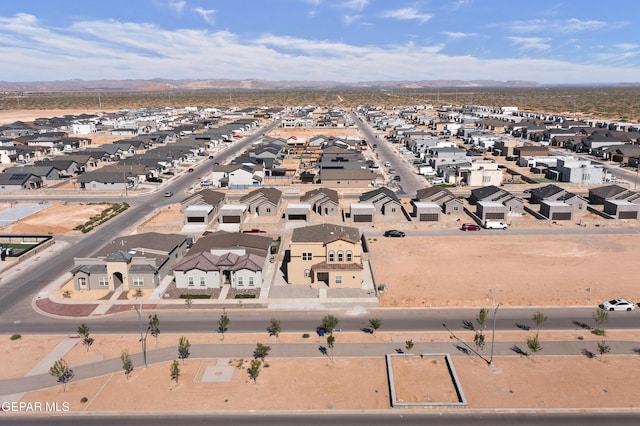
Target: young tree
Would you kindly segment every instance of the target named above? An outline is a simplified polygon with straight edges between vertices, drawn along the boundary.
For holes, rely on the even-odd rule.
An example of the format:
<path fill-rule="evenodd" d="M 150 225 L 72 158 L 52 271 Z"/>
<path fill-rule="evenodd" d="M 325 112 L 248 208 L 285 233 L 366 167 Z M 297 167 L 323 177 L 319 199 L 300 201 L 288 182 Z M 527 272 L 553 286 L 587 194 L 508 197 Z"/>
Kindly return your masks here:
<path fill-rule="evenodd" d="M 77 327 L 77 332 L 82 338 L 82 342 L 87 348 L 87 352 L 89 349 L 94 341 L 94 339 L 90 337 L 90 331 L 89 327 L 85 324 L 84 323 Z"/>
<path fill-rule="evenodd" d="M 124 370 L 127 380 L 134 367 L 130 356 L 127 350 L 125 350 L 121 352 L 122 368 Z"/>
<path fill-rule="evenodd" d="M 405 341 L 405 349 L 408 351 L 406 352 L 410 352 L 414 346 L 414 343 L 412 339 Z"/>
<path fill-rule="evenodd" d="M 610 346 L 603 340 L 603 341 L 597 343 L 598 351 L 599 355 L 600 353 L 600 359 L 602 362 L 602 359 L 603 355 L 609 353 L 611 350 Z"/>
<path fill-rule="evenodd" d="M 261 359 L 264 361 L 265 357 L 270 353 L 271 347 L 260 343 L 257 343 L 256 349 L 254 351 L 253 355 L 255 359 Z"/>
<path fill-rule="evenodd" d="M 483 307 L 482 307 L 479 312 L 476 318 L 476 320 L 479 324 L 480 330 L 484 330 L 486 326 L 486 321 L 489 312 L 487 308 Z"/>
<path fill-rule="evenodd" d="M 275 336 L 279 341 L 279 335 L 281 331 L 281 325 L 280 321 L 274 318 L 271 318 L 269 327 L 267 329 L 269 333 L 270 336 Z"/>
<path fill-rule="evenodd" d="M 335 316 L 331 315 L 326 315 L 322 320 L 322 328 L 326 331 L 331 335 L 333 335 L 333 333 L 334 329 L 338 326 L 339 322 L 339 321 Z"/>
<path fill-rule="evenodd" d="M 370 319 L 369 320 L 369 324 L 372 330 L 373 330 L 373 335 L 381 326 L 381 320 L 376 318 L 372 318 Z"/>
<path fill-rule="evenodd" d="M 227 330 L 227 326 L 229 325 L 230 321 L 225 309 L 223 309 L 223 312 L 220 317 L 218 321 L 218 332 L 222 334 L 222 340 L 224 340 L 224 334 Z"/>
<path fill-rule="evenodd" d="M 609 315 L 608 312 L 598 307 L 597 311 L 592 314 L 592 317 L 597 326 L 592 332 L 597 335 L 605 336 L 605 331 L 601 327 L 608 322 Z"/>
<path fill-rule="evenodd" d="M 327 335 L 327 346 L 330 350 L 330 358 L 332 362 L 333 360 L 333 355 L 335 342 L 335 338 L 331 333 L 328 337 Z"/>
<path fill-rule="evenodd" d="M 476 347 L 477 350 L 481 350 L 484 348 L 485 342 L 485 335 L 479 331 L 476 331 L 475 335 L 474 336 L 474 343 Z"/>
<path fill-rule="evenodd" d="M 262 364 L 260 360 L 254 358 L 251 362 L 250 366 L 247 370 L 248 373 L 250 378 L 255 382 L 253 383 L 257 383 L 257 379 L 260 373 Z"/>
<path fill-rule="evenodd" d="M 533 359 L 536 353 L 542 350 L 542 347 L 539 341 L 539 338 L 537 332 L 534 337 L 528 338 L 527 339 L 527 345 L 529 349 L 532 353 L 532 359 Z"/>
<path fill-rule="evenodd" d="M 53 376 L 57 378 L 57 382 L 63 384 L 63 392 L 66 391 L 66 384 L 72 379 L 74 375 L 73 370 L 71 370 L 68 363 L 61 357 L 60 359 L 54 362 L 53 366 L 49 369 L 49 373 Z"/>
<path fill-rule="evenodd" d="M 179 341 L 178 351 L 179 353 L 179 358 L 182 359 L 184 365 L 184 360 L 190 355 L 189 351 L 190 347 L 191 346 L 189 341 L 186 337 L 182 336 Z"/>
<path fill-rule="evenodd" d="M 156 342 L 156 347 L 157 345 L 157 340 L 159 333 L 160 335 L 159 323 L 159 319 L 157 315 L 153 314 L 154 315 L 149 315 L 148 332 L 154 337 Z"/>
<path fill-rule="evenodd" d="M 540 326 L 545 320 L 546 322 L 547 317 L 540 311 L 537 311 L 533 314 L 532 319 L 537 328 L 538 333 L 539 331 Z"/>
<path fill-rule="evenodd" d="M 171 380 L 175 380 L 176 384 L 178 383 L 180 372 L 179 362 L 177 360 L 173 360 L 173 361 L 170 367 L 170 374 Z"/>

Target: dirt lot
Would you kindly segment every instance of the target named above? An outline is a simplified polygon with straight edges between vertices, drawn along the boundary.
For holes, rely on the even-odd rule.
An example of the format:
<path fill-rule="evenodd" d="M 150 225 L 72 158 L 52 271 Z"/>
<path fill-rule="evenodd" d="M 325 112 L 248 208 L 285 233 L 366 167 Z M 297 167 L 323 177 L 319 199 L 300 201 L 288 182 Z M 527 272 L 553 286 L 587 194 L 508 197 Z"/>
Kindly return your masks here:
<path fill-rule="evenodd" d="M 9 233 L 66 234 L 81 234 L 81 232 L 72 230 L 77 226 L 86 222 L 90 217 L 103 211 L 109 204 L 70 204 L 55 202 L 50 202 L 51 207 L 27 217 L 19 221 L 2 228 L 2 232 Z"/>
<path fill-rule="evenodd" d="M 628 265 L 635 264 L 640 240 L 639 235 L 511 236 L 494 231 L 483 230 L 458 236 L 436 237 L 370 238 L 371 262 L 377 282 L 386 284 L 387 289 L 380 298 L 382 306 L 396 307 L 423 306 L 486 306 L 491 303 L 489 289 L 493 289 L 497 301 L 507 306 L 595 305 L 613 297 L 625 297 L 631 300 L 640 300 L 640 289 L 634 275 L 628 273 Z"/>

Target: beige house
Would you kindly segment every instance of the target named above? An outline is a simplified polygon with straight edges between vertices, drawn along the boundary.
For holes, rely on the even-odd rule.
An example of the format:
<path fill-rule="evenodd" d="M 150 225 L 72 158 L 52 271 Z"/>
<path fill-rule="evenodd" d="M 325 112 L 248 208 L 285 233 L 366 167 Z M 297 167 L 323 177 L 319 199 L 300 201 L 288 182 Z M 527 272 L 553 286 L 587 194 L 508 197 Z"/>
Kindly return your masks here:
<path fill-rule="evenodd" d="M 290 247 L 290 260 L 287 266 L 287 279 L 290 284 L 298 284 L 317 286 L 325 285 L 331 288 L 361 288 L 362 282 L 362 249 L 360 232 L 358 228 L 349 227 L 331 224 L 322 224 L 293 229 Z"/>

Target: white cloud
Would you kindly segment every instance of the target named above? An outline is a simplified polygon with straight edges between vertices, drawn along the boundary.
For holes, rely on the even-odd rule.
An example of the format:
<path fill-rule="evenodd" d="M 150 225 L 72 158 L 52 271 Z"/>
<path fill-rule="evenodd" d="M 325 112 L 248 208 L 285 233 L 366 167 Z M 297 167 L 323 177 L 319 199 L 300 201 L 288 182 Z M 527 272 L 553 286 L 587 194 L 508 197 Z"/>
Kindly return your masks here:
<path fill-rule="evenodd" d="M 202 8 L 198 7 L 193 9 L 193 11 L 199 14 L 208 24 L 213 25 L 215 22 L 214 18 L 213 14 L 214 15 L 216 11 L 212 9 L 206 10 Z"/>
<path fill-rule="evenodd" d="M 476 33 L 451 32 L 442 32 L 442 34 L 454 39 L 459 39 L 478 36 L 477 35 Z"/>
<path fill-rule="evenodd" d="M 640 47 L 638 44 L 630 43 L 618 43 L 613 46 L 623 51 L 635 50 L 639 48 Z"/>
<path fill-rule="evenodd" d="M 343 8 L 347 8 L 361 11 L 362 10 L 368 5 L 369 1 L 370 0 L 348 0 L 343 2 L 340 6 Z"/>
<path fill-rule="evenodd" d="M 401 20 L 418 20 L 422 23 L 429 21 L 433 16 L 432 14 L 419 13 L 416 9 L 412 8 L 404 8 L 402 9 L 390 10 L 383 12 L 382 17 L 393 18 Z"/>
<path fill-rule="evenodd" d="M 551 40 L 547 38 L 529 37 L 507 37 L 513 44 L 517 45 L 519 49 L 529 50 L 531 49 L 541 51 L 547 50 L 551 48 L 551 45 L 547 43 Z"/>
<path fill-rule="evenodd" d="M 358 20 L 362 18 L 362 16 L 360 15 L 345 15 L 343 18 L 343 20 L 346 25 L 350 25 Z"/>
<path fill-rule="evenodd" d="M 513 32 L 526 33 L 535 33 L 539 32 L 550 33 L 571 34 L 575 33 L 593 31 L 605 28 L 611 29 L 614 28 L 620 28 L 627 25 L 627 23 L 621 22 L 609 23 L 604 21 L 588 20 L 584 21 L 574 18 L 563 20 L 557 20 L 553 21 L 545 19 L 538 19 L 519 21 L 512 21 L 504 23 L 492 24 L 493 27 L 504 27 Z"/>
<path fill-rule="evenodd" d="M 167 30 L 154 25 L 109 20 L 99 21 L 79 21 L 66 28 L 51 28 L 32 15 L 21 14 L 10 17 L 0 17 L 0 56 L 12 59 L 3 64 L 2 79 L 15 82 L 80 78 L 86 80 L 101 79 L 170 78 L 174 79 L 251 78 L 270 80 L 332 80 L 346 82 L 385 80 L 427 80 L 431 79 L 490 80 L 532 80 L 544 83 L 579 83 L 637 81 L 640 74 L 640 66 L 629 66 L 624 60 L 625 54 L 633 55 L 637 50 L 632 43 L 621 43 L 616 50 L 602 48 L 603 52 L 612 53 L 617 61 L 604 60 L 599 63 L 579 64 L 558 60 L 532 59 L 522 55 L 512 58 L 483 60 L 469 55 L 450 56 L 444 54 L 442 45 L 424 45 L 416 43 L 363 46 L 347 43 L 270 34 L 248 39 L 227 31 L 175 29 Z M 547 40 L 534 38 L 511 38 L 517 46 L 534 49 L 547 48 Z M 596 55 L 589 55 L 590 60 L 596 61 Z"/>
<path fill-rule="evenodd" d="M 179 0 L 175 1 L 167 1 L 166 6 L 178 13 L 182 13 L 186 5 L 186 1 L 182 0 Z"/>

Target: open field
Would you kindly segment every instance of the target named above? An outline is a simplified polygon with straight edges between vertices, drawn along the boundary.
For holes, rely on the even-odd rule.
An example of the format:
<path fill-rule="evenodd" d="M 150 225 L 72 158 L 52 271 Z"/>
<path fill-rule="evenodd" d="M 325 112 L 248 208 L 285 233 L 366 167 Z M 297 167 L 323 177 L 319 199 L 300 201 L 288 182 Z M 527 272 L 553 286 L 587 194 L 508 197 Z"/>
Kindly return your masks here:
<path fill-rule="evenodd" d="M 495 107 L 516 106 L 521 110 L 571 115 L 601 119 L 640 122 L 640 87 L 562 87 L 516 88 L 401 88 L 376 89 L 334 88 L 326 90 L 212 90 L 137 92 L 100 92 L 100 99 L 97 92 L 58 92 L 23 94 L 5 94 L 0 97 L 0 110 L 64 110 L 79 109 L 85 112 L 124 109 L 143 107 L 191 106 L 246 107 L 261 105 L 278 106 L 300 106 L 311 105 L 348 108 L 360 105 L 375 105 L 384 106 L 430 104 L 437 106 L 447 104 L 456 105 L 475 104 Z"/>

